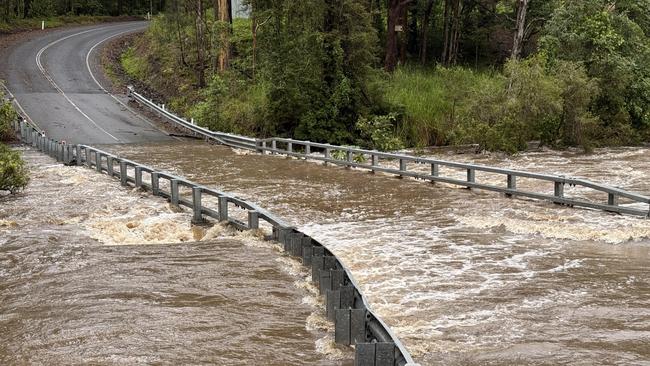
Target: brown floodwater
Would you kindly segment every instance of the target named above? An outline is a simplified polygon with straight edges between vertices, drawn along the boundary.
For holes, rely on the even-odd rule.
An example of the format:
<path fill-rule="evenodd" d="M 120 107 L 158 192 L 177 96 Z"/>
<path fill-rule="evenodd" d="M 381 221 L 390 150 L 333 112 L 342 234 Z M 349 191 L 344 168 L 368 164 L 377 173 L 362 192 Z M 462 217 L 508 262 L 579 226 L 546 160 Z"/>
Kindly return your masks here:
<path fill-rule="evenodd" d="M 247 198 L 289 220 L 333 250 L 352 271 L 376 312 L 391 326 L 419 363 L 426 365 L 506 365 L 519 364 L 650 365 L 650 220 L 568 207 L 523 199 L 509 199 L 494 193 L 464 189 L 336 167 L 326 167 L 314 162 L 274 156 L 263 156 L 197 142 L 185 142 L 176 144 L 126 145 L 105 147 L 120 155 Z M 587 178 L 649 195 L 650 191 L 650 148 L 624 148 L 599 150 L 589 156 L 575 152 L 542 151 L 506 158 L 490 155 L 428 155 L 439 158 Z M 592 197 L 590 193 L 568 189 L 567 193 Z M 521 188 L 540 184 L 522 179 Z M 498 179 L 487 174 L 476 180 Z M 538 189 L 553 190 L 552 184 Z"/>
<path fill-rule="evenodd" d="M 221 226 L 205 229 L 192 228 L 189 213 L 173 211 L 164 200 L 139 191 L 119 187 L 119 182 L 82 167 L 65 167 L 34 151 L 22 152 L 30 165 L 31 183 L 25 192 L 13 197 L 0 197 L 0 365 L 59 365 L 82 364 L 125 365 L 146 364 L 169 365 L 209 364 L 222 365 L 351 365 L 354 351 L 333 346 L 331 327 L 324 319 L 322 307 L 309 278 L 298 262 L 283 256 L 278 246 L 249 233 L 243 233 Z"/>

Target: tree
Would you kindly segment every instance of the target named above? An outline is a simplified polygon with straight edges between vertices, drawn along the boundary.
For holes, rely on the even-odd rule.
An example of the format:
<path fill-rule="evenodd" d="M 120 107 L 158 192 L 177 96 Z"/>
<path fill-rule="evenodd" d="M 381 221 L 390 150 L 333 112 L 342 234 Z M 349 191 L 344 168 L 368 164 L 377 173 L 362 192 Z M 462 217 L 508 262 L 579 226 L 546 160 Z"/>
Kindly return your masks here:
<path fill-rule="evenodd" d="M 528 4 L 529 0 L 517 0 L 517 4 L 516 29 L 514 37 L 511 58 L 515 59 L 519 59 L 521 54 L 522 46 L 524 38 L 526 25 L 526 15 L 528 8 Z"/>
<path fill-rule="evenodd" d="M 229 67 L 231 54 L 229 37 L 232 33 L 232 9 L 231 0 L 214 0 L 214 4 L 213 7 L 215 20 L 219 21 L 218 28 L 219 37 L 218 66 L 218 71 L 223 72 Z"/>
<path fill-rule="evenodd" d="M 400 24 L 399 20 L 404 18 L 404 12 L 407 6 L 415 0 L 388 0 L 388 12 L 387 21 L 388 27 L 387 32 L 385 64 L 384 65 L 385 70 L 389 72 L 393 72 L 397 66 L 398 54 L 398 31 L 397 27 L 401 26 L 403 31 L 405 26 L 404 22 Z"/>
<path fill-rule="evenodd" d="M 645 12 L 634 12 L 643 1 L 631 0 L 619 4 L 603 0 L 585 0 L 577 2 L 562 2 L 555 10 L 550 20 L 545 27 L 541 46 L 543 51 L 549 54 L 551 58 L 576 62 L 583 64 L 589 77 L 599 80 L 600 94 L 593 102 L 590 109 L 605 125 L 604 137 L 611 143 L 629 143 L 635 140 L 636 130 L 650 128 L 650 30 Z"/>

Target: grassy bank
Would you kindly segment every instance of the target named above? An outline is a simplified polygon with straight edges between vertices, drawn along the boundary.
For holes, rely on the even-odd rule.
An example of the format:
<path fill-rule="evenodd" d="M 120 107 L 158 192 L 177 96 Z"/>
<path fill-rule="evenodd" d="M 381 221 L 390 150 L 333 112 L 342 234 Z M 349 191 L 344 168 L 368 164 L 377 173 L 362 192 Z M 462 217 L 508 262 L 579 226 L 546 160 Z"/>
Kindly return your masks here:
<path fill-rule="evenodd" d="M 45 20 L 45 27 L 46 29 L 72 25 L 83 25 L 107 22 L 114 22 L 134 20 L 138 20 L 143 18 L 131 16 L 121 16 L 117 17 L 107 16 L 99 16 L 81 15 L 79 16 L 61 16 L 42 18 L 13 19 L 8 22 L 0 21 L 0 34 L 8 34 L 41 29 L 41 22 Z"/>

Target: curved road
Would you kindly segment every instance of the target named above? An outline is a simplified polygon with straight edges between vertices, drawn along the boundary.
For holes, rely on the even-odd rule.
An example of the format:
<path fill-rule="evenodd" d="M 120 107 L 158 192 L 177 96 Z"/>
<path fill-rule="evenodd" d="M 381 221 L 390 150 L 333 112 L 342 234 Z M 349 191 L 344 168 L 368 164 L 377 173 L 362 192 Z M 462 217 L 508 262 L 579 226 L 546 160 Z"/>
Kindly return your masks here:
<path fill-rule="evenodd" d="M 99 65 L 99 48 L 106 41 L 117 36 L 141 30 L 147 27 L 147 22 L 130 22 L 115 24 L 105 24 L 61 30 L 16 45 L 0 56 L 1 74 L 8 88 L 28 117 L 50 137 L 70 143 L 101 144 L 128 143 L 162 140 L 172 140 L 169 136 L 143 117 L 128 108 L 124 96 L 110 95 L 101 84 L 102 79 Z"/>

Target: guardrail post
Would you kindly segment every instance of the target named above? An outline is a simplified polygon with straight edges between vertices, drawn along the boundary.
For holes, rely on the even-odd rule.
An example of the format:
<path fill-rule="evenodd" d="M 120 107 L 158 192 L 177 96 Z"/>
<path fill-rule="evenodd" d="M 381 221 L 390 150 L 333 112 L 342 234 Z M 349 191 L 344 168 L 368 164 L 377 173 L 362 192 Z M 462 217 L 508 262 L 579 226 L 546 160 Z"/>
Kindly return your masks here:
<path fill-rule="evenodd" d="M 31 138 L 32 147 L 36 147 L 37 145 L 38 139 L 37 141 L 38 133 L 38 132 L 32 129 Z"/>
<path fill-rule="evenodd" d="M 109 156 L 107 156 L 107 173 L 111 178 L 114 176 L 113 161 L 113 157 Z"/>
<path fill-rule="evenodd" d="M 128 185 L 127 176 L 127 167 L 126 162 L 122 161 L 120 163 L 120 178 L 121 184 L 122 186 L 126 186 Z M 88 150 L 89 149 L 86 149 L 86 153 Z"/>
<path fill-rule="evenodd" d="M 357 343 L 355 347 L 356 352 L 355 359 L 355 366 L 393 366 L 395 363 L 395 343 L 388 343 L 378 342 L 376 343 Z"/>
<path fill-rule="evenodd" d="M 262 154 L 266 154 L 267 153 L 266 149 L 267 151 L 267 143 L 266 141 L 262 141 Z"/>
<path fill-rule="evenodd" d="M 558 181 L 554 182 L 554 193 L 555 197 L 562 198 L 564 197 L 564 183 L 562 182 L 556 182 Z"/>
<path fill-rule="evenodd" d="M 151 174 L 151 178 L 152 194 L 155 196 L 159 195 L 159 173 L 157 172 L 152 172 Z"/>
<path fill-rule="evenodd" d="M 127 99 L 128 97 L 129 101 L 133 101 L 134 99 L 134 94 L 133 96 L 134 88 L 134 87 L 130 85 L 128 86 L 127 87 Z"/>
<path fill-rule="evenodd" d="M 202 205 L 201 201 L 202 189 L 201 187 L 192 187 L 193 207 L 193 215 L 192 224 L 201 224 L 205 222 L 202 215 Z"/>
<path fill-rule="evenodd" d="M 271 154 L 277 154 L 276 149 L 277 151 L 277 142 L 274 140 L 272 140 L 271 147 L 273 151 L 272 150 Z"/>
<path fill-rule="evenodd" d="M 352 286 L 343 286 L 343 280 L 345 271 L 341 270 L 330 271 L 333 276 L 333 289 L 326 292 L 326 315 L 327 319 L 335 323 L 337 322 L 336 311 L 339 309 L 348 309 L 353 306 L 354 298 L 354 290 Z"/>
<path fill-rule="evenodd" d="M 324 158 L 327 159 L 331 159 L 331 152 L 329 148 L 325 148 L 324 154 Z M 325 161 L 323 163 L 324 166 L 327 166 L 329 162 Z"/>
<path fill-rule="evenodd" d="M 263 145 L 262 141 L 258 140 L 257 139 L 255 143 L 256 147 L 256 152 L 261 153 L 263 154 L 264 152 Z"/>
<path fill-rule="evenodd" d="M 371 163 L 372 167 L 377 167 L 379 164 L 379 156 L 374 154 L 371 157 Z M 376 170 L 372 168 L 371 173 L 376 173 Z"/>
<path fill-rule="evenodd" d="M 142 167 L 138 166 L 136 166 L 135 169 L 135 187 L 138 188 L 142 188 Z"/>
<path fill-rule="evenodd" d="M 76 160 L 77 166 L 82 166 L 83 164 L 82 152 L 82 148 L 80 145 L 76 145 Z"/>
<path fill-rule="evenodd" d="M 366 342 L 366 309 L 349 309 L 344 307 L 335 310 L 335 342 L 338 344 L 351 345 Z M 374 366 L 374 361 L 372 365 Z"/>
<path fill-rule="evenodd" d="M 95 154 L 95 163 L 97 172 L 101 173 L 102 171 L 102 154 L 96 151 Z"/>
<path fill-rule="evenodd" d="M 434 177 L 438 177 L 439 175 L 439 165 L 435 163 L 432 163 L 431 166 L 431 176 Z M 435 180 L 432 180 L 431 183 L 435 183 Z"/>
<path fill-rule="evenodd" d="M 290 238 L 290 251 L 292 256 L 298 257 L 302 258 L 302 238 L 305 235 L 299 232 L 291 234 Z"/>
<path fill-rule="evenodd" d="M 257 211 L 251 210 L 249 211 L 248 212 L 248 225 L 249 229 L 254 230 L 259 229 L 259 214 Z"/>
<path fill-rule="evenodd" d="M 302 261 L 305 266 L 311 266 L 311 261 L 313 253 L 313 247 L 312 240 L 309 236 L 305 236 L 302 240 Z"/>
<path fill-rule="evenodd" d="M 292 151 L 293 153 L 293 144 L 292 142 L 288 142 L 287 145 L 287 152 L 291 153 Z"/>
<path fill-rule="evenodd" d="M 283 227 L 279 227 L 277 231 L 277 241 L 282 244 L 285 251 L 289 251 L 287 246 L 289 234 L 291 233 L 291 229 Z"/>
<path fill-rule="evenodd" d="M 67 165 L 69 162 L 69 145 L 63 145 L 63 163 Z"/>
<path fill-rule="evenodd" d="M 608 205 L 613 206 L 617 206 L 618 204 L 619 198 L 618 200 L 618 195 L 617 195 L 613 193 L 609 193 L 608 196 Z"/>
<path fill-rule="evenodd" d="M 308 142 L 306 145 L 305 143 L 305 155 L 310 155 L 311 153 L 311 146 Z"/>
<path fill-rule="evenodd" d="M 399 159 L 399 168 L 400 172 L 405 172 L 407 169 L 407 164 L 405 160 L 403 159 Z M 404 176 L 405 175 L 401 174 L 400 173 L 399 178 L 403 178 Z"/>
<path fill-rule="evenodd" d="M 179 181 L 176 179 L 171 179 L 170 182 L 171 206 L 178 208 L 179 206 Z"/>
<path fill-rule="evenodd" d="M 219 219 L 220 222 L 228 221 L 228 198 L 224 196 L 220 196 L 219 198 L 218 196 Z"/>
<path fill-rule="evenodd" d="M 510 190 L 516 190 L 517 187 L 516 180 L 517 177 L 513 175 L 508 175 L 507 178 L 507 188 Z M 506 193 L 505 196 L 508 197 L 512 197 L 512 194 L 508 193 Z"/>
<path fill-rule="evenodd" d="M 347 150 L 346 155 L 346 160 L 348 163 L 352 163 L 353 161 L 353 154 L 351 150 Z M 350 165 L 345 166 L 348 168 L 349 168 L 353 167 Z"/>
<path fill-rule="evenodd" d="M 85 164 L 89 167 L 91 167 L 90 154 L 90 152 L 88 148 L 86 146 L 85 151 Z"/>
<path fill-rule="evenodd" d="M 467 182 L 472 183 L 476 182 L 475 181 L 475 170 L 473 169 L 467 169 Z M 471 189 L 471 186 L 467 186 L 468 189 Z"/>
<path fill-rule="evenodd" d="M 58 157 L 59 144 L 58 141 L 54 140 L 52 146 L 52 154 L 51 156 L 58 161 L 59 160 Z"/>
<path fill-rule="evenodd" d="M 312 258 L 311 262 L 312 266 L 312 282 L 317 283 L 320 279 L 320 270 L 324 268 L 324 248 L 321 246 L 314 246 L 312 250 Z"/>

